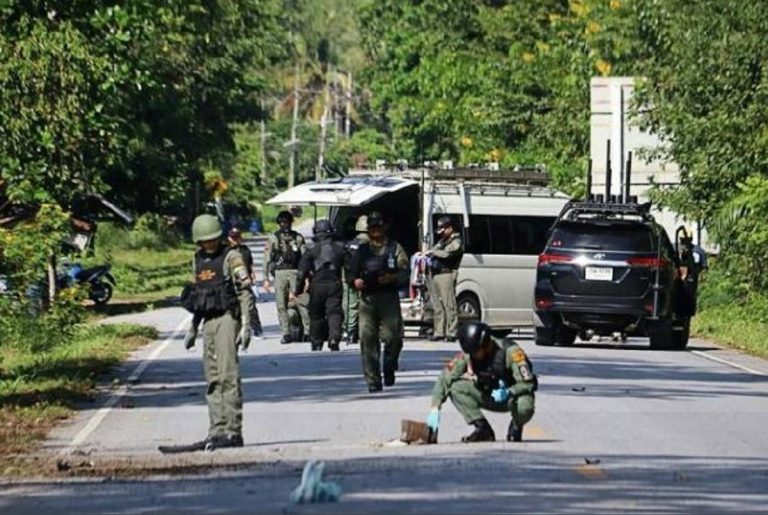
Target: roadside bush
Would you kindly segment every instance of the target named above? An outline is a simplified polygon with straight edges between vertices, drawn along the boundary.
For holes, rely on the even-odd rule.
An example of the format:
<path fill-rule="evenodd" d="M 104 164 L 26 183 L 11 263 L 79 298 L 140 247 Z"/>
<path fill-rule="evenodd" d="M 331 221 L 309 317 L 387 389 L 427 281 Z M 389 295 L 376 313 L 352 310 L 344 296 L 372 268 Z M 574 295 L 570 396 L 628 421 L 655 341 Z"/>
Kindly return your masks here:
<path fill-rule="evenodd" d="M 97 246 L 107 251 L 115 249 L 139 250 L 143 249 L 161 251 L 178 246 L 183 240 L 182 234 L 170 223 L 162 215 L 154 214 L 147 214 L 139 216 L 135 225 L 131 230 L 109 223 L 100 224 L 97 236 Z"/>

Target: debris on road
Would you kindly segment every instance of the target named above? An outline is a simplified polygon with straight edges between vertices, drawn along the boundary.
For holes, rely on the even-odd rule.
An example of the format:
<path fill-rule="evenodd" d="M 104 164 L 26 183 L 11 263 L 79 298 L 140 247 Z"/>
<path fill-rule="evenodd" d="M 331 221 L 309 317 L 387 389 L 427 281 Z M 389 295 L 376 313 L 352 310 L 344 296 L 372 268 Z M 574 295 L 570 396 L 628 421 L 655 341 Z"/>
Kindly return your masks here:
<path fill-rule="evenodd" d="M 587 389 L 586 388 L 582 386 L 583 387 L 574 387 L 573 386 L 572 391 L 577 392 L 583 392 Z"/>
<path fill-rule="evenodd" d="M 338 501 L 341 494 L 341 486 L 335 482 L 327 482 L 322 480 L 322 476 L 325 464 L 321 461 L 316 461 L 312 460 L 307 463 L 303 469 L 301 481 L 300 485 L 293 490 L 290 497 L 293 502 L 301 504 L 308 503 L 334 502 Z"/>
<path fill-rule="evenodd" d="M 404 443 L 421 445 L 422 444 L 437 444 L 437 432 L 430 429 L 426 424 L 426 423 L 404 419 L 401 422 L 401 433 L 400 440 Z"/>

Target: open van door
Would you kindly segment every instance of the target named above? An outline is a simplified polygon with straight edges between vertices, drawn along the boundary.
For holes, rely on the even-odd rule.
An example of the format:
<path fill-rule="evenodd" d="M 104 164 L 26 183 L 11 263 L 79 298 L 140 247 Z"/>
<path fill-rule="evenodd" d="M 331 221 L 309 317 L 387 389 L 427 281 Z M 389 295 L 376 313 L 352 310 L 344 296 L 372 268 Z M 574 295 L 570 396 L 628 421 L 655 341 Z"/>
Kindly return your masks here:
<path fill-rule="evenodd" d="M 413 185 L 417 185 L 416 181 L 398 177 L 366 176 L 356 176 L 354 177 L 345 177 L 339 180 L 334 180 L 304 183 L 282 192 L 266 201 L 267 204 L 288 205 L 342 206 L 357 207 L 365 205 L 386 194 L 395 192 Z"/>

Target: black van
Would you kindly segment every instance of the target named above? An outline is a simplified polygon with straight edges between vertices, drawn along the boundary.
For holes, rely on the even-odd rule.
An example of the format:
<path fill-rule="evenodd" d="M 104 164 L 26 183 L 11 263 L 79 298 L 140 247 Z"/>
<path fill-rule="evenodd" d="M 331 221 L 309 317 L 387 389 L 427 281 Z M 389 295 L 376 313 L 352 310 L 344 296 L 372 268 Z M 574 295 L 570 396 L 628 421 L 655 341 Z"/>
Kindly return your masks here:
<path fill-rule="evenodd" d="M 650 204 L 572 201 L 565 207 L 552 227 L 543 253 L 539 255 L 533 307 L 538 318 L 534 341 L 539 345 L 572 345 L 577 336 L 586 341 L 595 336 L 649 336 L 651 349 L 684 349 L 688 343 L 690 319 L 695 314 L 696 266 L 688 266 L 690 245 L 680 249 L 673 246 L 664 228 L 656 222 L 650 213 Z"/>

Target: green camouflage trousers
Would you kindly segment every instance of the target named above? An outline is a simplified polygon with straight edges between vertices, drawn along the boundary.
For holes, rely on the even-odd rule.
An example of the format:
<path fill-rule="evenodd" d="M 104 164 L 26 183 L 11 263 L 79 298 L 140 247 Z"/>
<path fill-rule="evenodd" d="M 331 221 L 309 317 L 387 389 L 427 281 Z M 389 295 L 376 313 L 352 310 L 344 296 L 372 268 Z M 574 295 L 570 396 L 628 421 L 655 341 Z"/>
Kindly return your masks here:
<path fill-rule="evenodd" d="M 510 398 L 506 403 L 496 403 L 485 397 L 473 381 L 465 379 L 451 383 L 450 390 L 450 398 L 452 402 L 467 423 L 471 423 L 484 417 L 481 409 L 497 412 L 509 412 L 517 427 L 521 428 L 533 417 L 535 409 L 535 400 L 534 395 L 528 394 Z"/>
<path fill-rule="evenodd" d="M 281 331 L 283 335 L 289 334 L 288 303 L 289 292 L 295 291 L 297 279 L 297 270 L 275 270 L 275 299 Z M 309 335 L 309 313 L 306 303 L 297 302 L 297 307 L 301 317 L 305 335 Z"/>
<path fill-rule="evenodd" d="M 384 369 L 394 371 L 398 370 L 398 360 L 403 344 L 403 323 L 400 308 L 400 304 L 397 291 L 383 291 L 372 293 L 364 293 L 360 295 L 359 317 L 360 344 L 363 372 L 368 385 L 381 385 L 381 342 L 384 342 Z"/>
<path fill-rule="evenodd" d="M 225 434 L 242 435 L 242 396 L 238 352 L 235 342 L 240 329 L 240 321 L 233 318 L 231 314 L 227 313 L 219 317 L 205 320 L 203 326 L 204 358 L 204 371 L 207 384 L 206 397 L 209 413 L 209 436 Z"/>

